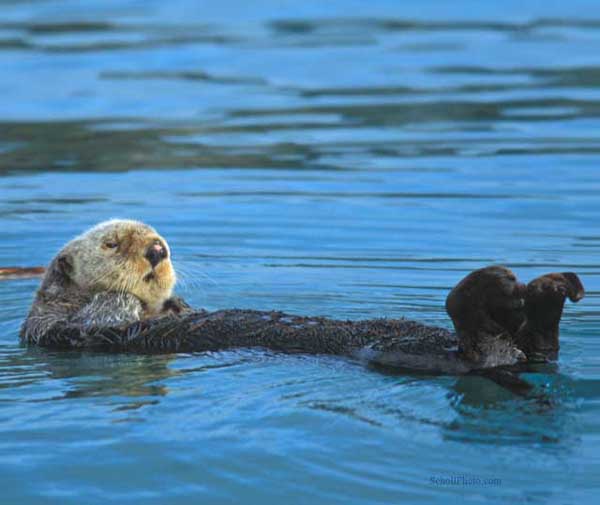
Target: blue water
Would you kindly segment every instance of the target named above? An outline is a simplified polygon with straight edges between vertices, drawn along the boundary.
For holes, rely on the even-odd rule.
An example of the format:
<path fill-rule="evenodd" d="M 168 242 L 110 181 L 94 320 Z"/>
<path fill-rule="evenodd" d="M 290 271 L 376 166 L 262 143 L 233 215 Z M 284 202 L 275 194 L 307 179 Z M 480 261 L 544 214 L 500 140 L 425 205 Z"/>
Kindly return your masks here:
<path fill-rule="evenodd" d="M 596 503 L 600 492 L 600 261 L 600 13 L 597 2 L 363 1 L 55 1 L 2 1 L 0 13 L 0 266 L 46 264 L 64 242 L 95 222 L 111 217 L 132 217 L 151 223 L 169 240 L 180 276 L 179 293 L 194 305 L 212 309 L 234 307 L 273 309 L 343 318 L 409 317 L 449 327 L 442 305 L 447 291 L 470 270 L 491 263 L 509 264 L 524 281 L 549 271 L 577 271 L 589 291 L 586 299 L 565 309 L 559 362 L 526 376 L 537 387 L 531 398 L 516 397 L 485 379 L 386 374 L 344 358 L 282 355 L 253 350 L 191 355 L 147 356 L 54 352 L 19 347 L 17 333 L 39 281 L 28 280 L 0 282 L 0 480 L 2 504 L 380 503 Z"/>

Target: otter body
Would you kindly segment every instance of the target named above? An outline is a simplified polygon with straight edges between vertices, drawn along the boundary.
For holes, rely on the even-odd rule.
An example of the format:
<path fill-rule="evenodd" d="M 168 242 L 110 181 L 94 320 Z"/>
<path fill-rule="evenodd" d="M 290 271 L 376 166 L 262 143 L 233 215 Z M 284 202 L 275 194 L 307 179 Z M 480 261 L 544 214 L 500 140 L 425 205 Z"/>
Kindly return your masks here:
<path fill-rule="evenodd" d="M 508 268 L 496 266 L 484 268 L 471 273 L 452 290 L 447 299 L 446 308 L 453 321 L 456 332 L 404 319 L 387 319 L 348 321 L 294 316 L 282 313 L 247 310 L 228 310 L 212 312 L 191 309 L 182 299 L 171 296 L 175 279 L 167 243 L 153 228 L 138 222 L 114 220 L 100 224 L 67 244 L 50 264 L 21 332 L 23 342 L 45 347 L 157 353 L 213 351 L 237 347 L 261 347 L 284 352 L 349 355 L 384 365 L 436 373 L 464 374 L 471 371 L 518 364 L 529 359 L 543 360 L 555 358 L 558 352 L 558 327 L 566 296 L 575 302 L 583 297 L 583 287 L 577 276 L 571 273 L 545 275 L 526 285 L 520 283 Z"/>
<path fill-rule="evenodd" d="M 157 353 L 198 352 L 257 347 L 289 353 L 345 355 L 385 365 L 444 373 L 464 373 L 480 367 L 464 359 L 458 352 L 456 335 L 449 330 L 408 320 L 381 319 L 360 321 L 346 321 L 318 317 L 308 318 L 277 312 L 234 309 L 211 312 L 187 309 L 179 314 L 168 314 L 118 326 L 104 325 L 84 326 L 78 321 L 64 321 L 54 324 L 50 330 L 35 340 L 23 335 L 25 342 L 45 347 L 69 349 L 91 349 L 99 351 Z M 503 364 L 514 364 L 514 360 Z"/>

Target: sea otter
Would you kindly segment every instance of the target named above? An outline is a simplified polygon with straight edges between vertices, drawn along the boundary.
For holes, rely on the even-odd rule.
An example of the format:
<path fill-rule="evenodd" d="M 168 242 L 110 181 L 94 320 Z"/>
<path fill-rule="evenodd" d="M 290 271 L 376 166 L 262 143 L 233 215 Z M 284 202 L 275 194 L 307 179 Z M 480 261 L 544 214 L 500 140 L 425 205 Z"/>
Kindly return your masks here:
<path fill-rule="evenodd" d="M 67 244 L 50 263 L 21 332 L 24 343 L 48 347 L 140 352 L 187 352 L 217 350 L 235 347 L 263 347 L 277 351 L 358 356 L 375 363 L 430 372 L 459 374 L 529 361 L 555 359 L 559 349 L 558 328 L 566 296 L 575 302 L 584 296 L 584 288 L 576 274 L 547 274 L 524 286 L 507 267 L 493 266 L 476 270 L 463 279 L 448 295 L 446 309 L 454 324 L 455 332 L 404 319 L 383 319 L 359 321 L 344 321 L 249 310 L 224 310 L 211 313 L 192 309 L 182 300 L 172 295 L 175 278 L 167 242 L 150 226 L 131 220 L 112 220 L 97 225 Z"/>

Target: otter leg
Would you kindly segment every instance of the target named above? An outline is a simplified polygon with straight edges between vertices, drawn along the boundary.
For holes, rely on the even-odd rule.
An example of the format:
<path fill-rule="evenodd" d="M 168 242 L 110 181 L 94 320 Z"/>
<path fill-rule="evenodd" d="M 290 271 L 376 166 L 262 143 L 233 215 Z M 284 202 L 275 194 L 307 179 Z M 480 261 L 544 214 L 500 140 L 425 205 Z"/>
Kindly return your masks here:
<path fill-rule="evenodd" d="M 141 319 L 144 312 L 144 307 L 142 302 L 136 297 L 128 293 L 106 292 L 94 294 L 93 298 L 73 315 L 69 322 L 83 326 L 84 328 L 99 327 L 118 327 L 128 325 Z"/>

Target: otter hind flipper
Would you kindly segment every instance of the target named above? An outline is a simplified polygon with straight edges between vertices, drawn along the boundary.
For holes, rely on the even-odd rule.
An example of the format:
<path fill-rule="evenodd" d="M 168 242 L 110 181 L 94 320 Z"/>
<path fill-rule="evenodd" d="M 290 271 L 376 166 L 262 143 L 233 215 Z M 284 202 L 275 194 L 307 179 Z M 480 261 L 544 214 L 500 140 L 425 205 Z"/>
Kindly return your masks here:
<path fill-rule="evenodd" d="M 465 277 L 452 289 L 446 300 L 446 310 L 453 322 L 458 337 L 459 351 L 468 361 L 485 367 L 512 364 L 521 360 L 520 353 L 513 347 L 512 334 L 522 325 L 524 317 L 523 312 L 525 285 L 519 282 L 512 271 L 502 266 L 490 266 L 476 270 Z"/>
<path fill-rule="evenodd" d="M 576 303 L 585 296 L 585 289 L 580 279 L 575 273 L 569 272 L 562 273 L 549 273 L 536 278 L 528 283 L 525 299 L 525 307 L 526 321 L 515 335 L 516 344 L 525 352 L 529 361 L 545 361 L 557 359 L 560 346 L 559 341 L 559 327 L 563 312 L 565 302 L 567 298 Z"/>

